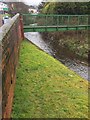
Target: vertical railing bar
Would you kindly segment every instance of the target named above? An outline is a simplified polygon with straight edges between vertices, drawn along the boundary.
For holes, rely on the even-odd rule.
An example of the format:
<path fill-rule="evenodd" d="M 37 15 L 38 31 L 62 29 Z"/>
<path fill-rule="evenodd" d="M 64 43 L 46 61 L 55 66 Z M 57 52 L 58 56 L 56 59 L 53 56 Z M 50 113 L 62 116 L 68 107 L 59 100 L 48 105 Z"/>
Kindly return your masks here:
<path fill-rule="evenodd" d="M 78 26 L 80 21 L 80 16 L 78 16 Z"/>
<path fill-rule="evenodd" d="M 89 25 L 89 17 L 88 15 L 86 19 L 87 23 L 86 25 Z"/>
<path fill-rule="evenodd" d="M 70 16 L 68 14 L 68 25 L 66 26 L 69 26 L 70 20 Z"/>
<path fill-rule="evenodd" d="M 32 24 L 35 24 L 35 17 L 37 16 L 33 16 L 34 18 L 34 23 Z"/>
<path fill-rule="evenodd" d="M 54 25 L 53 17 L 55 16 L 51 16 L 52 18 L 52 25 Z"/>
<path fill-rule="evenodd" d="M 62 26 L 63 24 L 63 15 L 62 17 Z"/>
<path fill-rule="evenodd" d="M 57 28 L 58 26 L 59 22 L 58 24 L 59 16 L 57 16 Z"/>
<path fill-rule="evenodd" d="M 58 15 L 57 17 L 57 28 L 58 26 Z"/>
<path fill-rule="evenodd" d="M 82 17 L 81 15 L 80 24 L 81 26 L 82 24 Z"/>
<path fill-rule="evenodd" d="M 39 16 L 37 14 L 37 27 L 38 25 L 38 21 L 39 17 L 38 19 Z"/>
<path fill-rule="evenodd" d="M 47 15 L 45 15 L 45 25 L 47 28 Z"/>

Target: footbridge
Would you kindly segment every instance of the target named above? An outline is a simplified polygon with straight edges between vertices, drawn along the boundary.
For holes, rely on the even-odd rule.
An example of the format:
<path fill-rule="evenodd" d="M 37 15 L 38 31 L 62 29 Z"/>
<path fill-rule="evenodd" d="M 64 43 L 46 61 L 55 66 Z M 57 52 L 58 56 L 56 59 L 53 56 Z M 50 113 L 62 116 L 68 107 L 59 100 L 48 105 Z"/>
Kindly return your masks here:
<path fill-rule="evenodd" d="M 42 32 L 57 31 L 61 31 L 76 30 L 88 30 L 90 27 L 90 25 L 88 25 L 88 15 L 65 15 L 49 14 L 25 14 L 21 15 L 23 16 L 24 32 Z"/>

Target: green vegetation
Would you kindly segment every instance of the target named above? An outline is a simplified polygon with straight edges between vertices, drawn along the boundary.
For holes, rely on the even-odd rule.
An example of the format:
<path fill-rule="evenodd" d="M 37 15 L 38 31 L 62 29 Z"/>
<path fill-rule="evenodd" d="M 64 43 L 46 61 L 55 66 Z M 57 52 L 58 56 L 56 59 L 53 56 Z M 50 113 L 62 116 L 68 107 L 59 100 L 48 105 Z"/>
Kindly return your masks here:
<path fill-rule="evenodd" d="M 70 52 L 70 54 L 72 53 L 74 58 L 77 58 L 83 61 L 86 61 L 87 63 L 88 59 L 88 52 L 89 48 L 88 47 L 88 31 L 84 30 L 80 30 L 82 31 L 69 31 L 59 32 L 55 32 L 49 33 L 51 32 L 47 33 L 48 32 L 44 33 L 41 33 L 44 40 L 49 42 L 52 47 L 53 45 L 54 49 L 57 49 L 57 52 L 58 50 L 61 55 L 61 50 L 60 52 L 61 48 L 63 51 L 67 50 L 69 54 Z M 52 40 L 53 38 L 53 42 Z"/>
<path fill-rule="evenodd" d="M 17 77 L 15 90 L 15 94 L 13 107 L 12 118 L 87 118 L 88 116 L 88 82 L 77 75 L 77 74 L 70 70 L 58 61 L 44 52 L 40 50 L 29 42 L 27 41 L 23 41 L 21 48 L 19 63 L 19 65 L 17 71 Z"/>
<path fill-rule="evenodd" d="M 44 7 L 41 12 L 44 13 L 49 13 L 47 14 L 51 13 L 49 14 L 54 14 L 55 12 L 56 3 L 50 2 L 52 3 L 46 3 Z"/>
<path fill-rule="evenodd" d="M 49 42 L 49 43 L 53 45 L 51 46 L 56 46 L 60 49 L 61 47 L 65 49 L 67 48 L 68 51 L 72 52 L 74 56 L 79 58 L 80 60 L 85 61 L 83 60 L 88 61 L 88 50 L 89 52 L 88 43 L 88 31 L 82 31 L 84 30 L 80 31 L 72 31 L 51 33 L 50 32 L 48 33 L 42 33 L 43 38 L 45 38 L 45 42 L 47 38 Z M 41 12 L 43 13 L 50 14 L 54 13 L 55 14 L 60 14 L 75 15 L 75 14 L 78 15 L 89 14 L 89 12 L 90 2 L 61 2 L 55 3 L 49 2 L 45 4 L 43 4 L 43 7 Z M 81 17 L 80 22 L 80 24 L 82 24 L 86 23 L 85 19 L 87 18 L 83 19 Z M 73 19 L 73 25 L 77 25 L 77 21 L 74 21 Z M 84 23 L 81 21 L 85 21 Z M 53 42 L 52 40 L 53 38 Z"/>
<path fill-rule="evenodd" d="M 2 15 L 4 17 L 9 16 L 7 17 L 11 17 L 11 15 L 7 13 Z"/>
<path fill-rule="evenodd" d="M 29 10 L 30 6 L 25 4 L 26 3 L 20 2 L 15 2 L 11 1 L 13 2 L 7 2 L 7 4 L 9 8 L 9 9 L 8 13 L 12 15 L 10 16 L 13 16 L 17 13 L 23 14 L 24 13 L 29 13 L 28 8 Z"/>
<path fill-rule="evenodd" d="M 90 2 L 57 2 L 53 3 L 55 2 L 51 3 L 53 2 L 49 2 L 44 4 L 43 5 L 41 12 L 51 14 L 51 13 L 60 14 L 75 14 L 73 15 L 78 14 L 89 14 L 90 10 L 89 12 L 90 4 Z"/>

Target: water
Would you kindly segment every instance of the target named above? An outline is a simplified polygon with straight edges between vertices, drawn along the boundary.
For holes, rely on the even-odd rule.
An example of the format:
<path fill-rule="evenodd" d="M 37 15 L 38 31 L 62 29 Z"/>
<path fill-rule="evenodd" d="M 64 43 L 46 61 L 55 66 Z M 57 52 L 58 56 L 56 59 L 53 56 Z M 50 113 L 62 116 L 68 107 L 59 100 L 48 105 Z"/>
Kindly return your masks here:
<path fill-rule="evenodd" d="M 57 59 L 61 62 L 66 66 L 70 68 L 70 69 L 74 71 L 83 78 L 89 80 L 88 75 L 88 66 L 84 64 L 82 64 L 84 63 L 80 61 L 75 59 L 71 59 L 71 58 L 66 56 L 65 53 L 66 52 L 63 52 L 64 54 L 61 53 L 60 55 L 57 50 L 52 48 L 52 47 L 49 43 L 44 41 L 41 36 L 40 33 L 36 32 L 27 32 L 29 33 L 25 33 L 25 37 L 34 44 L 47 53 L 53 56 L 53 57 Z"/>
<path fill-rule="evenodd" d="M 53 55 L 53 52 L 48 44 L 46 43 L 45 42 L 42 38 L 41 35 L 37 32 L 27 32 L 29 33 L 25 33 L 25 37 L 34 44 L 47 53 L 51 55 Z"/>

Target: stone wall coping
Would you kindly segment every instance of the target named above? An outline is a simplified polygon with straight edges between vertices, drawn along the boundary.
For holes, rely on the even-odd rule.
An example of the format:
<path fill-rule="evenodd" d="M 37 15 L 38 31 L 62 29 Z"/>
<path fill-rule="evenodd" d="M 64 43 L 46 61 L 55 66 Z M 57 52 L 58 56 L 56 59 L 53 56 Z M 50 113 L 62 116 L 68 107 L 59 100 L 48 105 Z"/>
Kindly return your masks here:
<path fill-rule="evenodd" d="M 10 29 L 15 22 L 17 18 L 18 18 L 20 14 L 18 12 L 14 17 L 9 20 L 8 23 L 7 23 L 0 27 L 0 41 L 1 43 L 3 39 Z"/>

